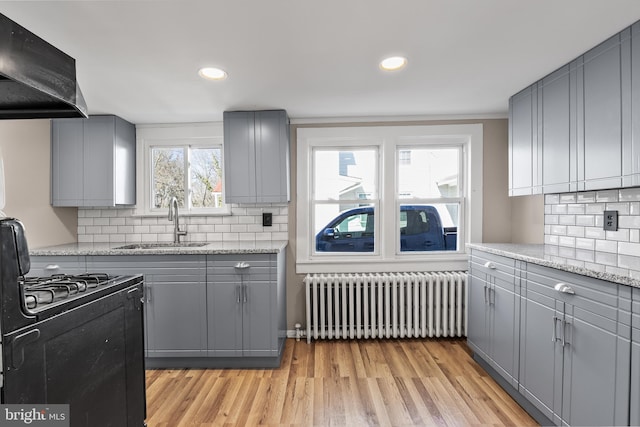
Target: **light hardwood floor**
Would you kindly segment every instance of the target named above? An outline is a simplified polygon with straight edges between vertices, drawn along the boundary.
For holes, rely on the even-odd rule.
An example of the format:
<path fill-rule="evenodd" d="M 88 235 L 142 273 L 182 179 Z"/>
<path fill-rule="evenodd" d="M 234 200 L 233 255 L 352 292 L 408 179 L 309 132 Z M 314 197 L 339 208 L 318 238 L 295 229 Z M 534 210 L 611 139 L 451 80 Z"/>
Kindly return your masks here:
<path fill-rule="evenodd" d="M 321 341 L 310 344 L 288 338 L 281 367 L 273 370 L 201 370 L 147 370 L 147 422 L 149 427 L 218 426 L 432 426 L 508 425 L 513 426 L 537 425 L 534 420 L 497 385 L 471 358 L 464 340 L 446 339 L 406 340 Z"/>

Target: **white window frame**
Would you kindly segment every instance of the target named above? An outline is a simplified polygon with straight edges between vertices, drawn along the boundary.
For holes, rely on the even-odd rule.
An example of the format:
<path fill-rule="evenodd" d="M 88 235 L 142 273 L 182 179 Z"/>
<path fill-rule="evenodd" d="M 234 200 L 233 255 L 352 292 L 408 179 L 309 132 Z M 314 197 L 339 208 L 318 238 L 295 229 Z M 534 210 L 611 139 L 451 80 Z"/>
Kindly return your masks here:
<path fill-rule="evenodd" d="M 468 266 L 467 243 L 482 241 L 482 172 L 483 124 L 461 124 L 457 125 L 325 127 L 302 127 L 297 129 L 297 194 L 296 217 L 296 273 L 422 271 L 466 270 Z M 379 182 L 377 203 L 380 214 L 376 216 L 375 230 L 378 250 L 373 253 L 315 253 L 315 240 L 313 230 L 312 173 L 314 148 L 319 147 L 338 149 L 343 145 L 346 149 L 355 145 L 379 146 Z M 430 142 L 435 147 L 454 145 L 462 147 L 460 174 L 462 197 L 458 230 L 458 251 L 421 252 L 417 253 L 400 252 L 395 232 L 389 232 L 390 227 L 380 227 L 381 222 L 393 221 L 398 224 L 399 204 L 411 203 L 415 200 L 397 198 L 397 149 L 413 145 L 421 147 Z M 451 199 L 437 199 L 441 203 Z M 382 179 L 393 175 L 392 179 Z"/>
<path fill-rule="evenodd" d="M 181 125 L 136 125 L 137 145 L 137 201 L 135 215 L 144 216 L 162 216 L 167 215 L 167 208 L 155 208 L 151 199 L 153 194 L 152 179 L 151 150 L 155 147 L 190 147 L 194 148 L 217 147 L 224 153 L 223 136 L 223 123 L 196 123 Z M 225 203 L 221 208 L 195 208 L 181 207 L 180 215 L 194 216 L 230 215 L 230 206 Z M 187 154 L 185 176 L 189 176 L 189 151 Z M 224 196 L 224 159 L 222 156 L 223 180 L 223 198 Z M 189 183 L 185 181 L 185 189 L 189 190 Z"/>

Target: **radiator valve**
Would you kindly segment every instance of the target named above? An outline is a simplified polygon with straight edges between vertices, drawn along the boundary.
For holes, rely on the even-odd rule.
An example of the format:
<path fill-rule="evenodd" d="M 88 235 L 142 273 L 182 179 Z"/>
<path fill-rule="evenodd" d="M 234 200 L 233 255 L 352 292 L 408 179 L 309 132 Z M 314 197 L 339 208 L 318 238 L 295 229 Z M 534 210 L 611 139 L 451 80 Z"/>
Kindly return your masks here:
<path fill-rule="evenodd" d="M 296 323 L 295 326 L 295 333 L 296 341 L 300 341 L 301 336 L 301 325 L 300 323 Z"/>

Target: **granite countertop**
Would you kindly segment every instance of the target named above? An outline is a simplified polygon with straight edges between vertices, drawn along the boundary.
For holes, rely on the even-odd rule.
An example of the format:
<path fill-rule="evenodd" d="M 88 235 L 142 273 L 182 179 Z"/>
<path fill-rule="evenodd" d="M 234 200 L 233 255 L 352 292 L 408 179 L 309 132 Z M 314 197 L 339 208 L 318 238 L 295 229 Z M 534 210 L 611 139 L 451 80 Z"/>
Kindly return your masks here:
<path fill-rule="evenodd" d="M 612 282 L 640 288 L 640 257 L 627 256 L 551 245 L 480 243 L 467 244 L 469 248 L 482 250 L 491 253 L 556 269 Z"/>
<path fill-rule="evenodd" d="M 77 243 L 30 249 L 30 256 L 58 256 L 62 255 L 71 256 L 94 255 L 178 255 L 237 254 L 258 254 L 279 253 L 284 250 L 287 245 L 287 241 L 253 241 L 251 242 L 205 242 L 200 246 L 187 246 L 198 242 L 191 242 L 181 243 L 182 246 L 173 246 L 169 243 L 153 243 L 149 242 L 141 243 Z"/>

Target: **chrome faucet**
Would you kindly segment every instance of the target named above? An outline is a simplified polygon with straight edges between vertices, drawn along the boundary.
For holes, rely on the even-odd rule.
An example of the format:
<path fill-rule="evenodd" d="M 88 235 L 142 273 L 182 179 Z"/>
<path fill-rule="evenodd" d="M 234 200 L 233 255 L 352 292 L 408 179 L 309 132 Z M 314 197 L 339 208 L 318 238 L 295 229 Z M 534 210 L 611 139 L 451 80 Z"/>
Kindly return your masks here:
<path fill-rule="evenodd" d="M 179 224 L 178 201 L 176 197 L 172 197 L 170 201 L 169 207 L 168 220 L 170 221 L 174 221 L 174 243 L 180 243 L 180 236 L 186 236 L 188 231 L 179 229 Z"/>

